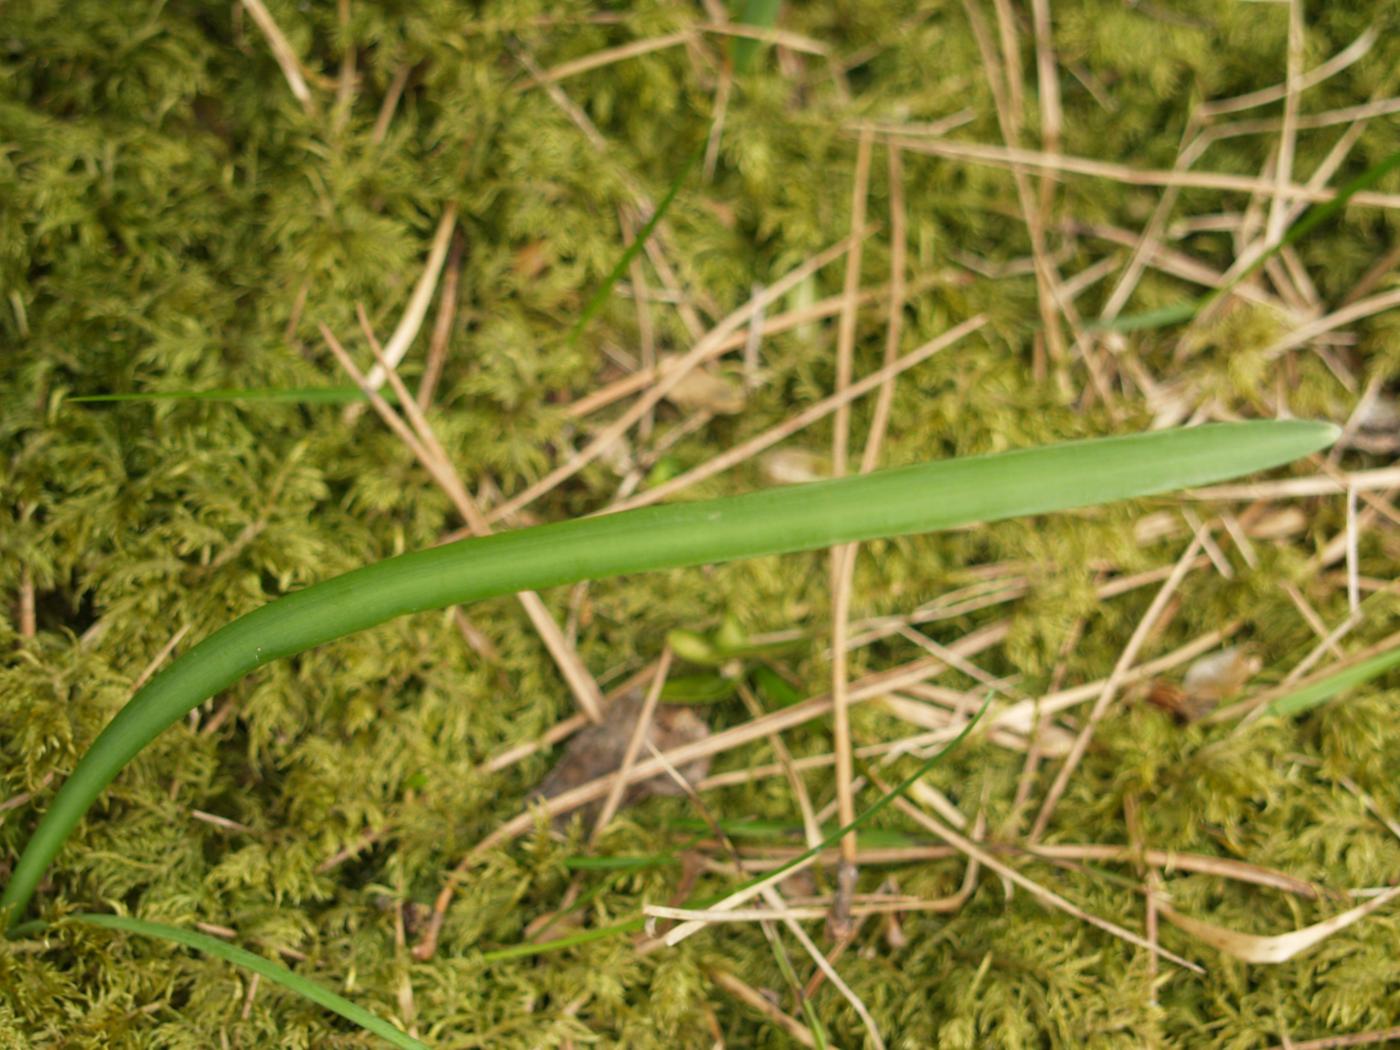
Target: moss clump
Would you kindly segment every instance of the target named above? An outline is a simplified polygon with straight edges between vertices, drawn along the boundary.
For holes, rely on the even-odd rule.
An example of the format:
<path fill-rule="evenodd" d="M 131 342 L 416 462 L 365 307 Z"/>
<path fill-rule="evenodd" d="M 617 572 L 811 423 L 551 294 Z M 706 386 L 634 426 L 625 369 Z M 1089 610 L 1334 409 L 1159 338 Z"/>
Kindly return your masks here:
<path fill-rule="evenodd" d="M 649 1 L 598 22 L 589 4 L 268 3 L 312 77 L 315 113 L 296 103 L 259 29 L 239 5 L 38 1 L 8 8 L 0 40 L 0 329 L 5 343 L 0 490 L 0 801 L 33 796 L 0 812 L 0 879 L 61 778 L 174 632 L 195 640 L 272 596 L 374 559 L 432 543 L 456 524 L 447 500 L 370 414 L 347 426 L 336 407 L 184 402 L 77 407 L 70 394 L 343 383 L 315 325 L 349 336 L 362 302 L 383 336 L 397 321 L 443 207 L 455 201 L 465 248 L 451 346 L 432 421 L 474 491 L 514 493 L 559 462 L 589 429 L 562 406 L 597 385 L 638 345 L 635 302 L 617 294 L 576 345 L 563 337 L 623 249 L 615 217 L 634 181 L 657 199 L 710 130 L 721 39 L 660 51 L 563 82 L 608 142 L 600 154 L 542 90 L 522 90 L 521 51 L 546 67 L 692 24 L 698 7 Z M 525 962 L 485 963 L 563 895 L 572 846 L 539 834 L 491 857 L 458 894 L 434 961 L 417 964 L 395 938 L 400 904 L 410 928 L 460 855 L 519 809 L 550 756 L 489 776 L 481 763 L 570 713 L 568 693 L 517 605 L 501 599 L 471 611 L 494 655 L 479 657 L 443 613 L 409 618 L 262 670 L 167 735 L 124 772 L 62 855 L 41 895 L 44 915 L 118 906 L 158 922 L 214 924 L 406 1024 L 400 990 L 410 987 L 418 1030 L 442 1046 L 709 1045 L 711 1017 L 732 1045 L 783 1045 L 786 1037 L 713 988 L 704 973 L 721 965 L 757 987 L 784 987 L 759 931 L 729 926 L 643 959 L 621 938 Z M 1399 1014 L 1395 908 L 1377 914 L 1294 962 L 1266 970 L 1232 963 L 1164 929 L 1164 942 L 1201 959 L 1209 974 L 1174 973 L 1153 997 L 1145 955 L 986 882 L 956 916 L 907 915 L 900 949 L 871 933 L 840 964 L 894 1046 L 1240 1046 L 1385 1026 Z M 863 59 L 834 80 L 820 58 L 762 55 L 732 93 L 713 180 L 684 187 L 668 219 L 667 254 L 705 321 L 847 232 L 855 118 L 931 120 L 971 106 L 968 140 L 1001 142 L 977 47 L 960 4 L 785 5 L 783 26 Z M 1389 813 L 1400 811 L 1393 689 L 1383 682 L 1289 725 L 1265 727 L 1231 745 L 1223 729 L 1178 729 L 1148 708 L 1114 708 L 1059 810 L 1052 834 L 1068 841 L 1125 843 L 1128 799 L 1152 845 L 1245 858 L 1338 888 L 1393 881 L 1400 846 L 1339 783 L 1347 776 Z M 1034 372 L 1039 320 L 1031 276 L 977 277 L 1028 254 L 1027 234 L 1007 172 L 906 153 L 911 278 L 929 278 L 905 311 L 907 348 L 982 310 L 992 333 L 940 354 L 899 380 L 885 461 L 892 464 L 1146 426 L 1152 415 L 1136 396 L 1084 408 Z M 323 1012 L 211 959 L 101 931 L 65 928 L 0 951 L 0 1043 L 41 1046 L 369 1045 Z M 1126 573 L 1169 563 L 1181 544 L 1132 538 L 1142 506 L 1088 514 L 873 545 L 856 572 L 856 615 L 901 612 L 973 580 L 976 566 L 1012 560 L 1027 578 L 1024 599 L 928 626 L 942 643 L 1009 613 L 1009 643 L 978 659 L 1031 695 L 1046 686 L 1077 620 L 1084 626 L 1064 673 L 1071 684 L 1107 674 L 1150 597 L 1088 600 L 1100 558 Z M 1054 9 L 1068 154 L 1170 168 L 1193 105 L 1282 81 L 1287 17 L 1276 5 L 1090 1 Z M 615 681 L 653 657 L 669 628 L 711 629 L 732 614 L 751 632 L 827 624 L 826 559 L 815 554 L 597 584 L 579 606 L 578 648 L 590 669 Z M 1234 557 L 1235 579 L 1200 573 L 1149 658 L 1236 617 L 1274 679 L 1315 641 L 1279 584 L 1294 582 L 1329 625 L 1346 616 L 1345 596 L 1309 560 L 1343 525 L 1340 500 L 1309 502 L 1305 531 L 1258 544 L 1256 568 Z M 1187 380 L 1225 414 L 1273 415 L 1280 382 L 1295 414 L 1346 419 L 1357 396 L 1312 355 L 1260 362 L 1279 318 L 1250 309 L 1221 318 L 1194 356 L 1174 357 L 1175 334 L 1134 333 L 1128 346 L 1159 381 Z M 763 381 L 743 415 L 715 419 L 670 450 L 688 467 L 831 391 L 833 332 L 819 327 L 766 340 Z M 1307 92 L 1306 113 L 1396 94 L 1400 47 L 1393 9 L 1379 2 L 1309 9 L 1305 65 L 1314 67 L 1374 24 L 1378 39 L 1366 58 Z M 1160 191 L 1071 177 L 1059 184 L 1050 241 L 1068 275 L 1120 249 L 1059 222 L 1141 229 Z M 1334 307 L 1396 236 L 1396 211 L 1356 207 L 1297 246 L 1324 302 Z M 1170 880 L 1178 908 L 1241 929 L 1271 933 L 1330 914 L 1330 907 L 1194 875 Z M 1006 826 L 1023 756 L 985 744 L 964 748 L 930 779 L 970 811 L 985 797 L 991 828 Z M 673 894 L 679 869 L 589 874 L 582 923 L 600 926 Z M 609 829 L 603 853 L 668 853 L 687 803 L 654 799 Z M 1089 871 L 1032 873 L 1098 915 L 1137 928 L 1141 900 Z M 1360 324 L 1357 345 L 1336 348 L 1358 377 L 1393 384 L 1400 358 L 1393 313 Z M 620 479 L 600 463 L 531 508 L 542 520 L 589 512 L 608 502 Z M 721 815 L 795 819 L 781 777 L 721 791 L 709 801 Z M 1202 166 L 1251 175 L 1264 168 L 1276 135 L 1224 139 Z M 1400 148 L 1395 124 L 1377 120 L 1362 133 L 1336 182 Z M 943 862 L 896 869 L 904 892 L 952 893 L 962 866 Z M 1394 576 L 1395 536 L 1377 525 L 1362 536 L 1362 575 Z M 815 1004 L 838 1045 L 860 1045 L 857 1019 L 828 987 Z M 782 659 L 806 692 L 822 692 L 829 670 L 817 642 Z M 1221 271 L 1233 259 L 1229 236 L 1200 232 L 1176 246 Z M 1165 306 L 1196 290 L 1150 271 L 1131 309 Z M 1294 172 L 1314 171 L 1343 129 L 1302 132 Z M 887 666 L 915 652 L 897 638 L 854 654 L 853 674 Z M 861 323 L 856 374 L 879 366 L 883 336 L 874 312 Z M 1182 195 L 1182 216 L 1242 208 L 1240 196 L 1193 190 Z M 652 307 L 660 347 L 690 345 L 678 311 Z M 864 281 L 883 282 L 891 247 L 885 232 L 867 244 Z M 753 462 L 700 487 L 715 494 L 763 483 Z M 1378 594 L 1354 637 L 1369 641 L 1400 603 Z M 789 734 L 797 756 L 830 750 L 824 725 Z M 869 215 L 887 214 L 884 160 L 877 150 Z M 407 84 L 382 136 L 375 122 L 398 75 Z M 722 770 L 772 760 L 761 744 L 716 763 Z M 33 587 L 37 632 L 26 638 L 18 596 Z M 864 711 L 855 725 L 872 740 L 896 727 Z M 338 108 L 334 84 L 353 54 L 354 90 Z M 840 291 L 839 266 L 814 279 L 816 298 Z M 1039 120 L 1031 76 L 1024 119 L 1031 143 Z M 411 381 L 422 371 L 426 331 L 404 365 Z M 873 403 L 853 408 L 853 435 L 864 437 Z M 1110 290 L 1100 285 L 1080 305 L 1092 317 Z M 832 797 L 827 775 L 811 775 L 818 805 Z M 797 439 L 825 450 L 829 423 Z M 357 844 L 355 857 L 327 871 L 321 862 Z M 545 595 L 562 621 L 572 598 Z"/>

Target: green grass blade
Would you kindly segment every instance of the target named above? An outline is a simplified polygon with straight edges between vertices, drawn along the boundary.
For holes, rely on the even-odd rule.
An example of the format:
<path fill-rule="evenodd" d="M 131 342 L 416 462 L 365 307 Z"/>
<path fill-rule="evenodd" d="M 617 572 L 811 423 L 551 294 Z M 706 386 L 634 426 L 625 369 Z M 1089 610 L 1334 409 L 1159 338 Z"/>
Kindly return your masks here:
<path fill-rule="evenodd" d="M 1324 678 L 1287 695 L 1274 700 L 1267 708 L 1267 713 L 1286 717 L 1296 715 L 1319 706 L 1339 694 L 1373 679 L 1400 665 L 1400 647 L 1369 659 Z"/>
<path fill-rule="evenodd" d="M 1092 323 L 1087 327 L 1093 330 L 1124 332 L 1165 327 L 1192 319 L 1256 272 L 1280 251 L 1300 240 L 1320 224 L 1343 210 L 1353 195 L 1372 186 L 1391 171 L 1400 166 L 1400 151 L 1396 151 L 1342 186 L 1331 200 L 1316 203 L 1309 207 L 1289 229 L 1280 241 L 1264 252 L 1248 267 L 1225 285 L 1191 301 L 1143 313 L 1126 315 L 1107 321 Z"/>
<path fill-rule="evenodd" d="M 746 0 L 744 9 L 738 20 L 740 23 L 760 28 L 772 28 L 776 25 L 777 17 L 781 7 L 781 0 Z M 747 73 L 760 48 L 766 46 L 765 42 L 753 38 L 739 37 L 731 43 L 731 55 L 735 72 L 740 74 Z"/>
<path fill-rule="evenodd" d="M 683 676 L 668 679 L 661 691 L 660 702 L 681 705 L 705 705 L 717 703 L 727 699 L 735 693 L 736 682 L 716 673 L 707 675 Z"/>
<path fill-rule="evenodd" d="M 338 1014 L 362 1028 L 405 1050 L 428 1050 L 426 1045 L 361 1007 L 277 963 L 236 946 L 194 931 L 119 915 L 84 913 L 67 916 L 65 921 L 102 927 L 178 943 L 217 957 L 257 974 L 289 990 Z"/>
<path fill-rule="evenodd" d="M 739 818 L 735 819 L 721 819 L 715 822 L 725 834 L 736 840 L 775 842 L 801 838 L 804 831 L 802 825 L 782 821 Z M 923 846 L 934 844 L 925 836 L 919 837 L 896 831 L 881 829 L 874 829 L 859 833 L 859 845 L 874 848 Z M 667 826 L 686 833 L 702 834 L 709 828 L 704 822 L 693 818 L 678 818 L 668 822 Z M 817 830 L 824 835 L 833 833 L 831 825 L 822 825 Z"/>
<path fill-rule="evenodd" d="M 1140 313 L 1121 316 L 1112 320 L 1091 322 L 1087 327 L 1092 330 L 1126 332 L 1164 328 L 1172 325 L 1189 321 L 1194 318 L 1207 302 L 1207 296 L 1193 301 L 1171 305 L 1154 310 Z"/>
<path fill-rule="evenodd" d="M 670 208 L 694 166 L 703 154 L 703 148 L 691 155 L 645 223 L 585 306 L 570 332 L 568 338 L 570 343 L 576 342 L 589 322 L 607 302 L 614 286 L 643 248 Z"/>
<path fill-rule="evenodd" d="M 7 928 L 19 919 L 45 870 L 93 801 L 130 760 L 166 728 L 206 699 L 263 665 L 407 614 L 591 579 L 800 551 L 1074 508 L 1216 482 L 1285 463 L 1334 442 L 1338 431 L 1333 425 L 1295 420 L 1216 425 L 1068 443 L 993 455 L 936 462 L 701 502 L 667 504 L 465 540 L 369 565 L 280 598 L 224 626 L 174 661 L 136 693 L 95 740 L 56 795 L 19 859 L 0 901 L 0 926 Z"/>
<path fill-rule="evenodd" d="M 681 862 L 673 853 L 651 856 L 597 856 L 577 855 L 564 858 L 563 865 L 567 871 L 634 871 L 676 865 Z"/>
<path fill-rule="evenodd" d="M 98 403 L 149 402 L 171 400 L 192 400 L 222 402 L 256 401 L 286 403 L 342 405 L 367 399 L 359 387 L 305 387 L 301 388 L 226 388 L 207 390 L 185 390 L 72 396 L 65 399 L 71 403 Z M 390 389 L 380 393 L 389 402 L 396 403 L 397 399 Z"/>

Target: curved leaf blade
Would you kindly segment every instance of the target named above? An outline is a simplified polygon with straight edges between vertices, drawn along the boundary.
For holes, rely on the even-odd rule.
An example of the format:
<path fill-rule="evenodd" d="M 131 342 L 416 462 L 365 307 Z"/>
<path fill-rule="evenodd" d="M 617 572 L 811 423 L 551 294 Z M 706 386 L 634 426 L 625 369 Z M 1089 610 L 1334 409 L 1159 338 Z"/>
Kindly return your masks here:
<path fill-rule="evenodd" d="M 136 754 L 189 710 L 259 666 L 410 613 L 585 580 L 814 549 L 1081 507 L 1215 482 L 1279 465 L 1330 444 L 1340 431 L 1330 424 L 1298 421 L 1261 421 L 1080 441 L 990 455 L 920 464 L 858 476 L 770 489 L 710 501 L 668 504 L 471 539 L 374 563 L 275 600 L 225 626 L 178 658 L 137 693 L 95 740 L 57 794 L 22 854 L 0 901 L 0 926 L 9 927 L 21 916 L 43 873 L 93 801 Z"/>

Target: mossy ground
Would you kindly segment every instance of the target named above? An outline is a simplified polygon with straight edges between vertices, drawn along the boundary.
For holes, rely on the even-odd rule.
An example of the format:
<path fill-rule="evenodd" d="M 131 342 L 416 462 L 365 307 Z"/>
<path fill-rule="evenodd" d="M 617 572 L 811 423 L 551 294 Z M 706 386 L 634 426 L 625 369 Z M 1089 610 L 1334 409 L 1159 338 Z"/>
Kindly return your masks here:
<path fill-rule="evenodd" d="M 641 2 L 612 25 L 535 19 L 589 13 L 581 3 L 268 3 L 313 76 L 316 114 L 297 104 L 255 23 L 238 4 L 35 0 L 6 6 L 0 24 L 0 259 L 4 476 L 0 508 L 0 803 L 29 790 L 35 799 L 0 813 L 0 879 L 22 845 L 53 784 L 129 695 L 134 679 L 177 630 L 193 641 L 277 594 L 436 539 L 457 524 L 448 501 L 371 413 L 347 427 L 337 407 L 174 402 L 79 406 L 64 399 L 83 393 L 344 384 L 315 324 L 351 336 L 358 301 L 386 334 L 401 312 L 445 203 L 457 201 L 464 244 L 460 307 L 432 421 L 474 491 L 518 492 L 586 436 L 562 409 L 638 346 L 635 303 L 618 293 L 575 345 L 562 338 L 621 252 L 628 177 L 659 198 L 710 129 L 722 39 L 659 51 L 563 82 L 609 144 L 599 155 L 543 91 L 526 89 L 514 47 L 547 66 L 703 19 L 701 4 Z M 569 884 L 562 860 L 580 847 L 539 834 L 497 854 L 462 887 L 432 962 L 416 964 L 395 941 L 396 902 L 429 902 L 458 857 L 519 808 L 551 762 L 544 754 L 490 777 L 480 763 L 571 713 L 570 696 L 516 602 L 498 599 L 470 611 L 499 656 L 484 662 L 441 612 L 410 617 L 264 669 L 164 736 L 125 771 L 64 850 L 38 896 L 41 913 L 121 908 L 155 921 L 226 926 L 255 951 L 300 953 L 297 969 L 404 1023 L 401 989 L 411 987 L 418 1031 L 438 1046 L 710 1046 L 713 1015 L 731 1046 L 787 1046 L 788 1037 L 709 984 L 705 968 L 720 964 L 756 987 L 783 988 L 773 956 L 756 928 L 724 926 L 645 959 L 622 937 L 531 960 L 484 964 L 483 950 L 517 943 Z M 839 966 L 895 1046 L 1249 1047 L 1386 1026 L 1400 1016 L 1400 909 L 1391 906 L 1281 967 L 1246 967 L 1165 928 L 1163 942 L 1207 967 L 1204 977 L 1165 966 L 1154 1006 L 1147 955 L 985 879 L 957 915 L 906 915 L 902 948 L 870 929 Z M 1001 142 L 983 65 L 961 4 L 786 4 L 781 24 L 846 54 L 875 49 L 838 87 L 820 60 L 758 61 L 733 91 L 712 181 L 689 180 L 669 216 L 681 284 L 721 313 L 848 231 L 856 117 L 930 121 L 970 106 L 966 140 Z M 1124 843 L 1130 797 L 1150 845 L 1247 859 L 1340 889 L 1395 881 L 1400 844 L 1340 783 L 1347 776 L 1389 813 L 1400 812 L 1394 678 L 1299 719 L 1228 740 L 1228 728 L 1180 728 L 1141 703 L 1115 706 L 1058 811 L 1051 840 Z M 981 310 L 991 327 L 900 378 L 885 461 L 891 464 L 1141 428 L 1152 418 L 1139 397 L 1087 409 L 1033 370 L 1039 319 L 1032 276 L 977 277 L 959 261 L 1024 259 L 1030 243 L 1007 171 L 906 153 L 911 277 L 949 272 L 909 301 L 906 348 Z M 290 995 L 186 949 L 72 927 L 0 952 L 0 1045 L 56 1047 L 360 1046 L 373 1040 Z M 1053 5 L 1067 153 L 1170 169 L 1192 106 L 1283 80 L 1288 18 L 1282 5 L 1061 0 Z M 1106 676 L 1152 593 L 1096 602 L 1093 559 L 1128 572 L 1172 563 L 1182 540 L 1136 546 L 1141 505 L 869 546 L 855 577 L 855 615 L 904 611 L 962 582 L 968 566 L 1024 561 L 1030 594 L 1011 605 L 935 625 L 942 642 L 1009 613 L 1011 637 L 981 662 L 1031 695 L 1045 686 L 1076 619 L 1086 623 L 1065 670 L 1069 684 Z M 597 583 L 588 589 L 577 645 L 589 669 L 613 680 L 655 657 L 669 628 L 711 629 L 730 613 L 752 632 L 828 625 L 826 557 L 816 554 Z M 1258 543 L 1259 565 L 1192 574 L 1179 610 L 1147 658 L 1236 617 L 1274 682 L 1316 641 L 1280 585 L 1297 585 L 1330 626 L 1346 616 L 1345 590 L 1309 570 L 1309 558 L 1344 525 L 1341 499 L 1304 501 L 1306 528 L 1285 541 Z M 1159 381 L 1189 376 L 1226 414 L 1274 415 L 1275 373 L 1256 353 L 1282 330 L 1269 312 L 1230 315 L 1182 362 L 1171 331 L 1127 337 Z M 763 379 L 743 415 L 716 419 L 670 451 L 678 466 L 695 464 L 832 390 L 834 327 L 766 340 Z M 1364 59 L 1304 95 L 1305 113 L 1397 94 L 1400 41 L 1393 4 L 1307 4 L 1305 65 L 1312 68 L 1374 24 L 1379 40 Z M 1334 307 L 1397 236 L 1397 212 L 1356 206 L 1298 246 L 1323 303 Z M 1282 932 L 1337 910 L 1210 877 L 1170 876 L 1180 910 L 1251 932 Z M 959 749 L 933 779 L 970 811 L 983 799 L 992 830 L 1006 821 L 1023 756 L 983 742 Z M 1055 217 L 1141 230 L 1161 190 L 1072 177 L 1058 186 Z M 1358 399 L 1311 353 L 1289 357 L 1288 407 L 1298 415 L 1345 421 Z M 689 804 L 666 798 L 623 813 L 598 847 L 603 853 L 664 853 Z M 1094 873 L 1026 869 L 1088 910 L 1140 930 L 1142 897 Z M 1362 383 L 1400 373 L 1400 314 L 1368 319 L 1341 353 Z M 615 876 L 583 916 L 598 926 L 671 895 L 676 869 Z M 545 521 L 606 504 L 619 478 L 598 463 L 532 508 Z M 796 820 L 780 777 L 710 796 L 718 814 Z M 1224 140 L 1202 162 L 1207 170 L 1257 175 L 1278 141 L 1273 133 Z M 1365 128 L 1335 184 L 1400 147 L 1393 116 Z M 959 861 L 895 868 L 902 891 L 936 897 L 957 887 Z M 1400 547 L 1379 525 L 1361 537 L 1361 573 L 1392 578 Z M 1061 271 L 1074 274 L 1117 248 L 1051 229 Z M 860 1045 L 859 1021 L 828 986 L 815 1005 L 837 1045 Z M 1129 308 L 1159 308 L 1197 290 L 1150 272 Z M 786 662 L 810 694 L 824 691 L 830 671 L 816 642 Z M 1038 141 L 1029 5 L 1014 3 L 1028 76 L 1027 142 Z M 1306 178 L 1345 130 L 1301 132 L 1294 171 Z M 884 330 L 876 312 L 862 316 L 855 374 L 878 367 Z M 1232 260 L 1229 237 L 1203 232 L 1176 246 L 1221 270 Z M 1242 208 L 1241 195 L 1186 191 L 1177 217 Z M 1400 602 L 1375 598 L 1347 646 L 1379 638 Z M 915 655 L 894 640 L 854 654 L 854 675 Z M 890 240 L 882 231 L 866 245 L 864 283 L 887 280 Z M 398 69 L 412 73 L 382 142 L 373 125 Z M 712 495 L 764 483 L 749 463 L 697 488 Z M 903 731 L 874 711 L 856 710 L 856 735 L 873 740 Z M 674 310 L 655 307 L 662 348 L 690 345 Z M 869 215 L 887 221 L 884 150 L 877 149 Z M 789 734 L 797 755 L 829 751 L 828 725 Z M 320 862 L 383 826 L 375 845 L 326 874 Z M 18 599 L 27 577 L 36 595 L 37 634 L 22 638 Z M 359 81 L 339 111 L 334 80 L 352 48 Z M 718 769 L 772 760 L 759 745 L 722 757 Z M 841 290 L 839 263 L 815 279 L 817 296 Z M 410 380 L 423 368 L 426 329 L 403 368 Z M 829 420 L 795 442 L 829 449 Z M 859 402 L 852 433 L 863 441 L 872 404 Z M 819 806 L 833 793 L 824 773 L 808 780 Z M 1080 301 L 1092 316 L 1110 284 Z M 545 595 L 563 620 L 570 594 Z M 663 407 L 658 435 L 681 420 Z M 1348 469 L 1380 462 L 1350 451 Z"/>

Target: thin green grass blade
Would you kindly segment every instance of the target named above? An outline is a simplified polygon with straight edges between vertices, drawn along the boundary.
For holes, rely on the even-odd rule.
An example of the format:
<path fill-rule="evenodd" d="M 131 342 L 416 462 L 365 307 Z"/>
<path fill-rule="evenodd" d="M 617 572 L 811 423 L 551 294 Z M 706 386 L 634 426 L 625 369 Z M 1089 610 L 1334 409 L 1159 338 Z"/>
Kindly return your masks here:
<path fill-rule="evenodd" d="M 993 455 L 936 462 L 701 502 L 673 503 L 476 538 L 404 555 L 361 568 L 280 598 L 228 624 L 175 660 L 141 689 L 95 740 L 56 795 L 19 859 L 0 899 L 0 926 L 7 928 L 20 918 L 42 875 L 88 808 L 123 767 L 162 731 L 203 701 L 263 665 L 403 615 L 585 580 L 814 549 L 1081 507 L 1206 484 L 1279 465 L 1331 444 L 1339 432 L 1333 425 L 1292 420 L 1225 424 L 1069 443 Z"/>
<path fill-rule="evenodd" d="M 716 822 L 721 830 L 735 840 L 775 842 L 801 837 L 804 830 L 802 825 L 773 820 L 745 819 L 721 819 Z M 858 839 L 860 845 L 872 848 L 925 846 L 932 844 L 927 837 L 912 836 L 902 832 L 881 829 L 860 832 Z M 675 818 L 666 825 L 679 831 L 702 834 L 709 828 L 704 822 L 693 818 Z M 832 833 L 832 825 L 823 825 L 817 829 L 823 835 Z"/>
<path fill-rule="evenodd" d="M 652 868 L 674 866 L 681 862 L 673 853 L 651 856 L 642 855 L 632 856 L 597 856 L 577 855 L 564 858 L 563 864 L 566 870 L 577 871 L 629 871 L 644 870 Z"/>
<path fill-rule="evenodd" d="M 256 973 L 304 998 L 332 1011 L 403 1050 L 428 1050 L 426 1045 L 361 1007 L 277 963 L 215 938 L 193 931 L 125 916 L 89 913 L 66 916 L 65 921 L 102 927 L 181 944 L 219 958 Z"/>
<path fill-rule="evenodd" d="M 575 344 L 589 322 L 603 307 L 611 295 L 613 287 L 627 270 L 671 207 L 681 188 L 703 153 L 703 148 L 690 156 L 655 209 L 585 306 L 569 333 L 568 341 Z"/>
<path fill-rule="evenodd" d="M 1195 300 L 1143 313 L 1125 315 L 1109 321 L 1091 323 L 1087 327 L 1092 330 L 1124 332 L 1165 327 L 1192 319 L 1247 279 L 1279 252 L 1300 240 L 1320 224 L 1343 210 L 1353 195 L 1374 185 L 1389 172 L 1400 166 L 1400 151 L 1395 151 L 1342 186 L 1331 200 L 1314 204 L 1303 213 L 1279 242 L 1260 255 L 1252 264 L 1225 285 Z"/>
<path fill-rule="evenodd" d="M 816 1050 L 826 1050 L 829 1045 L 825 1029 L 819 1017 L 816 1013 L 812 1000 L 803 996 L 802 1005 L 809 1030 L 813 1037 Z"/>
<path fill-rule="evenodd" d="M 760 28 L 772 28 L 776 25 L 777 17 L 781 7 L 781 0 L 746 0 L 744 9 L 738 20 L 740 23 Z M 741 74 L 747 73 L 761 47 L 767 46 L 764 41 L 751 38 L 739 37 L 731 43 L 731 55 L 735 72 Z"/>
<path fill-rule="evenodd" d="M 1343 692 L 1358 686 L 1400 666 L 1400 647 L 1364 661 L 1273 701 L 1267 708 L 1267 713 L 1287 717 L 1299 714 L 1319 706 Z"/>
<path fill-rule="evenodd" d="M 1091 330 L 1125 332 L 1158 329 L 1189 321 L 1203 308 L 1207 301 L 1206 296 L 1193 301 L 1176 304 L 1145 312 L 1121 316 L 1112 320 L 1090 323 L 1087 327 Z"/>
<path fill-rule="evenodd" d="M 226 388 L 207 390 L 184 390 L 135 393 L 121 393 L 73 396 L 66 399 L 69 403 L 108 403 L 183 400 L 226 402 L 259 401 L 263 402 L 338 405 L 367 400 L 363 392 L 359 387 L 306 387 L 302 388 Z M 398 400 L 392 390 L 386 389 L 380 393 L 391 404 Z"/>

